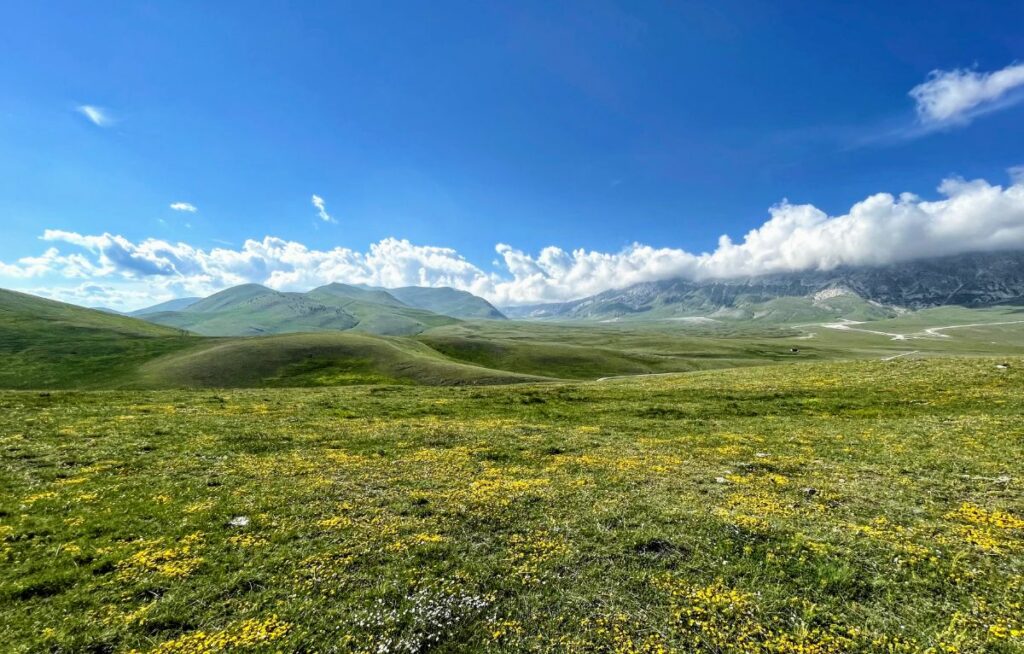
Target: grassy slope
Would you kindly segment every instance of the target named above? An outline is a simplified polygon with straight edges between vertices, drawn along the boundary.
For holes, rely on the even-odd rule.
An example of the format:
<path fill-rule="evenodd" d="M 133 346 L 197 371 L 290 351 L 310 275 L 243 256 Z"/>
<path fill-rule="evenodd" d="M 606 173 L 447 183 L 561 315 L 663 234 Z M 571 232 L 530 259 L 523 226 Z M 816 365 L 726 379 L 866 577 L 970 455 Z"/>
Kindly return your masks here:
<path fill-rule="evenodd" d="M 146 360 L 194 345 L 199 340 L 178 330 L 156 325 L 137 319 L 52 301 L 0 289 L 0 388 L 100 388 L 121 385 L 131 378 L 136 367 Z"/>
<path fill-rule="evenodd" d="M 146 320 L 185 329 L 206 336 L 239 336 L 291 332 L 329 331 L 349 329 L 357 324 L 358 320 L 340 307 L 326 304 L 296 293 L 280 293 L 253 283 L 231 288 L 199 301 L 180 311 L 154 313 L 143 316 Z"/>
<path fill-rule="evenodd" d="M 324 333 L 320 334 L 295 334 L 250 338 L 229 339 L 213 341 L 148 362 L 140 368 L 137 385 L 144 387 L 246 387 L 269 386 L 316 386 L 379 383 L 415 383 L 433 385 L 512 383 L 530 381 L 527 375 L 487 369 L 446 359 L 431 349 L 413 341 L 346 333 Z"/>
<path fill-rule="evenodd" d="M 35 389 L 212 386 L 237 387 L 269 385 L 310 386 L 361 383 L 481 384 L 522 382 L 536 379 L 527 375 L 491 370 L 447 359 L 418 342 L 347 333 L 298 334 L 257 338 L 205 339 L 145 321 L 51 301 L 15 292 L 0 291 L 0 350 L 4 365 L 0 367 L 0 388 L 30 388 Z M 258 287 L 236 291 L 234 298 L 208 298 L 195 315 L 201 316 L 242 303 L 264 305 L 268 296 Z M 429 315 L 442 323 L 451 323 L 451 318 Z M 277 307 L 282 298 L 272 295 L 269 300 Z M 417 310 L 400 307 L 404 311 L 419 314 Z"/>
<path fill-rule="evenodd" d="M 420 336 L 419 340 L 449 357 L 488 367 L 563 378 L 590 379 L 612 375 L 681 371 L 759 363 L 772 360 L 772 352 L 747 342 L 724 343 L 716 339 L 682 336 L 665 332 L 639 332 L 590 326 L 525 324 L 498 323 L 466 325 L 434 330 Z M 781 358 L 785 350 L 777 345 L 774 352 Z"/>
<path fill-rule="evenodd" d="M 403 287 L 388 290 L 389 293 L 403 302 L 411 306 L 441 314 L 464 319 L 504 319 L 504 315 L 484 299 L 466 292 L 450 288 Z"/>
<path fill-rule="evenodd" d="M 199 651 L 198 631 L 261 651 L 628 652 L 1024 652 L 1024 503 L 1023 358 L 1000 372 L 992 359 L 903 361 L 833 362 L 730 370 L 595 383 L 489 388 L 356 387 L 341 389 L 39 394 L 0 392 L 0 640 L 9 652 L 64 651 Z M 238 515 L 250 519 L 245 527 L 230 526 Z"/>
<path fill-rule="evenodd" d="M 127 315 L 139 317 L 155 313 L 170 311 L 178 311 L 186 309 L 203 298 L 198 297 L 185 297 L 171 300 L 130 312 Z"/>
<path fill-rule="evenodd" d="M 710 316 L 721 320 L 766 325 L 776 325 L 818 321 L 835 320 L 843 318 L 854 320 L 876 320 L 891 317 L 896 311 L 866 301 L 856 296 L 837 296 L 818 301 L 808 297 L 779 297 L 766 301 L 740 300 L 736 306 L 712 313 L 705 309 L 688 309 L 674 304 L 654 308 L 650 311 L 624 315 L 621 319 L 638 321 L 663 320 L 678 316 Z"/>
<path fill-rule="evenodd" d="M 710 298 L 703 294 L 683 299 L 675 298 L 667 302 L 659 299 L 639 310 L 621 302 L 601 304 L 594 306 L 587 304 L 578 308 L 579 314 L 588 317 L 577 319 L 588 322 L 605 322 L 610 321 L 643 323 L 675 320 L 686 317 L 709 317 L 726 322 L 767 326 L 815 321 L 836 320 L 844 318 L 854 320 L 876 320 L 888 318 L 898 314 L 897 310 L 867 301 L 855 295 L 841 295 L 818 300 L 804 296 L 785 296 L 764 300 L 761 296 L 741 295 L 728 307 L 721 307 L 721 298 Z M 557 317 L 546 320 L 559 321 Z"/>
<path fill-rule="evenodd" d="M 1024 323 L 946 331 L 949 337 L 894 341 L 889 337 L 852 331 L 840 332 L 812 324 L 798 328 L 768 327 L 746 323 L 689 323 L 684 321 L 618 324 L 530 323 L 506 321 L 455 322 L 450 318 L 403 307 L 389 307 L 388 319 L 403 315 L 416 324 L 414 331 L 441 322 L 415 339 L 382 339 L 330 331 L 312 335 L 207 341 L 138 320 L 48 301 L 18 293 L 0 293 L 0 351 L 6 356 L 0 374 L 0 388 L 92 388 L 285 385 L 302 386 L 382 382 L 449 383 L 486 383 L 520 381 L 529 376 L 583 379 L 632 374 L 656 373 L 833 358 L 879 358 L 918 350 L 914 356 L 959 354 L 986 355 L 1024 353 Z M 927 326 L 1023 320 L 1019 309 L 967 310 L 948 307 L 858 327 L 912 334 Z M 203 316 L 244 306 L 248 312 L 271 303 L 261 319 L 274 319 L 274 307 L 290 312 L 291 297 L 253 285 L 203 299 L 194 315 Z M 334 299 L 358 315 L 365 303 L 358 300 Z"/>
<path fill-rule="evenodd" d="M 232 336 L 350 330 L 382 335 L 412 335 L 433 327 L 457 322 L 453 318 L 406 306 L 385 292 L 337 284 L 324 286 L 307 293 L 281 293 L 256 284 L 249 284 L 231 288 L 199 301 L 180 311 L 160 312 L 144 315 L 146 320 L 182 328 L 207 336 Z"/>
<path fill-rule="evenodd" d="M 500 369 L 565 378 L 586 379 L 615 375 L 671 372 L 824 359 L 882 358 L 917 350 L 923 356 L 1024 354 L 1024 324 L 948 331 L 952 338 L 897 341 L 885 336 L 852 331 L 835 331 L 814 324 L 796 328 L 782 325 L 771 327 L 750 323 L 627 322 L 615 324 L 491 321 L 463 324 L 431 330 L 417 338 L 451 358 Z M 927 326 L 1015 320 L 1014 314 L 1003 310 L 983 311 L 961 311 L 937 312 L 914 323 L 912 316 L 897 320 L 867 323 L 857 327 L 911 334 Z"/>

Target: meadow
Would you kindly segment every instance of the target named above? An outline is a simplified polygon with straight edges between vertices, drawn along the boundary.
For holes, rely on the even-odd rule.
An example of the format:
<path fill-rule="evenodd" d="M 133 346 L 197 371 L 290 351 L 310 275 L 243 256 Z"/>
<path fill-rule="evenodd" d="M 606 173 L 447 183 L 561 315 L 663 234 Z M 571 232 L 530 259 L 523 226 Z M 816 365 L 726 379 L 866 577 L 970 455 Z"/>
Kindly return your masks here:
<path fill-rule="evenodd" d="M 463 387 L 381 384 L 298 389 L 103 391 L 0 391 L 0 643 L 10 652 L 520 652 L 1024 652 L 1024 358 L 905 358 L 870 361 L 816 361 L 598 381 Z M 836 333 L 835 338 L 868 339 L 869 335 Z"/>

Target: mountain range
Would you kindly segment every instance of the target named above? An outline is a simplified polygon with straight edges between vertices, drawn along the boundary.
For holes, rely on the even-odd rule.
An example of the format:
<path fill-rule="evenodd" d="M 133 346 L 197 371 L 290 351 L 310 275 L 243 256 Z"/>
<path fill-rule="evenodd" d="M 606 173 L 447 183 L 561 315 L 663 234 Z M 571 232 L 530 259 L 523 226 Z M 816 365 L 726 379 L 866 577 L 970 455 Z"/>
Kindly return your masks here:
<path fill-rule="evenodd" d="M 899 345 L 890 332 L 921 335 L 923 327 L 990 323 L 1005 331 L 1000 337 L 966 338 L 967 329 L 951 340 L 934 333 L 913 344 L 919 350 L 1002 353 L 1019 341 L 1021 308 L 1024 304 L 1024 252 L 956 256 L 881 266 L 707 281 L 670 280 L 639 284 L 571 302 L 506 310 L 513 316 L 540 319 L 510 321 L 489 302 L 459 290 L 419 288 L 390 289 L 329 283 L 306 293 L 280 292 L 253 283 L 231 288 L 204 298 L 183 298 L 137 311 L 134 316 L 94 310 L 0 289 L 0 388 L 117 388 L 311 386 L 359 383 L 483 384 L 550 379 L 594 379 L 610 375 L 658 373 L 818 357 L 891 355 Z M 913 312 L 874 329 L 824 330 L 796 349 L 782 338 L 812 338 L 790 325 L 826 325 L 839 319 L 862 320 L 882 319 Z M 668 327 L 671 320 L 731 323 L 707 335 Z M 661 320 L 661 328 L 595 327 L 594 322 Z"/>
<path fill-rule="evenodd" d="M 457 322 L 461 319 L 504 319 L 503 315 L 487 301 L 466 292 L 448 288 L 426 288 L 412 287 L 389 289 L 333 283 L 302 293 L 277 291 L 257 284 L 246 284 L 230 288 L 205 298 L 183 298 L 139 310 L 129 314 L 150 322 L 186 330 L 205 336 L 236 336 L 298 332 L 342 331 L 347 330 L 383 335 L 414 335 L 433 327 Z"/>
<path fill-rule="evenodd" d="M 546 320 L 575 321 L 672 320 L 701 322 L 753 320 L 762 323 L 785 324 L 839 319 L 872 320 L 894 317 L 910 311 L 946 305 L 975 307 L 1024 302 L 1024 252 L 997 252 L 950 256 L 877 266 L 839 267 L 826 271 L 789 272 L 740 278 L 694 281 L 681 278 L 642 283 L 567 302 L 497 308 L 483 298 L 452 288 L 407 287 L 387 289 L 373 286 L 330 283 L 305 293 L 277 291 L 257 284 L 243 284 L 203 298 L 180 298 L 129 313 L 136 318 L 206 336 L 240 336 L 302 332 L 347 331 L 405 337 L 466 320 Z"/>
<path fill-rule="evenodd" d="M 888 317 L 909 311 L 947 305 L 975 307 L 1024 302 L 1024 252 L 997 252 L 950 256 L 877 266 L 839 267 L 832 270 L 783 273 L 740 278 L 697 281 L 678 279 L 641 283 L 568 302 L 503 308 L 507 317 L 521 319 L 592 320 L 699 318 L 714 319 L 756 319 L 767 322 L 787 322 L 835 318 L 867 320 Z"/>

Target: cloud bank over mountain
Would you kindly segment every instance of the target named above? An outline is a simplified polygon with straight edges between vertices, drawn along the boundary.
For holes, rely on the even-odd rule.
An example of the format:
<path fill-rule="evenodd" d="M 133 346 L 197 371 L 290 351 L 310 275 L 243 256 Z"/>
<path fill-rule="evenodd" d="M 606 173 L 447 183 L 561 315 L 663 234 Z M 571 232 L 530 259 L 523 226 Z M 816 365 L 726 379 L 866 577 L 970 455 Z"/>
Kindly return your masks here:
<path fill-rule="evenodd" d="M 876 265 L 917 258 L 978 251 L 1024 248 L 1024 179 L 1015 174 L 1007 187 L 980 180 L 945 179 L 939 186 L 939 199 L 927 200 L 911 194 L 877 193 L 857 203 L 844 214 L 832 216 L 812 205 L 781 203 L 769 209 L 770 218 L 737 242 L 723 234 L 714 252 L 694 253 L 672 248 L 656 248 L 636 243 L 616 253 L 548 247 L 533 255 L 505 244 L 495 246 L 504 270 L 486 272 L 452 248 L 420 245 L 399 238 L 386 238 L 362 251 L 339 247 L 323 251 L 273 236 L 248 240 L 239 248 L 218 247 L 207 249 L 151 238 L 135 242 L 115 234 L 86 235 L 68 231 L 46 230 L 41 238 L 52 245 L 40 255 L 0 264 L 0 279 L 15 280 L 17 288 L 79 303 L 134 307 L 183 295 L 201 295 L 244 282 L 257 282 L 281 290 L 302 290 L 333 281 L 394 287 L 408 285 L 449 286 L 469 291 L 502 306 L 568 300 L 640 282 L 679 277 L 694 279 L 722 278 L 853 265 Z"/>

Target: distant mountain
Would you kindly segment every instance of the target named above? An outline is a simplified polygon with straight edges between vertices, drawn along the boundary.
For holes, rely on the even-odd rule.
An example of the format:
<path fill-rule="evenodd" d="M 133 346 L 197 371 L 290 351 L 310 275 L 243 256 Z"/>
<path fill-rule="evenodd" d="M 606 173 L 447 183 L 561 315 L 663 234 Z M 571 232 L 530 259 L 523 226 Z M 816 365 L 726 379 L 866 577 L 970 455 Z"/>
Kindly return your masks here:
<path fill-rule="evenodd" d="M 164 311 L 140 316 L 150 322 L 186 329 L 205 336 L 232 336 L 307 331 L 344 330 L 356 325 L 359 320 L 336 306 L 328 306 L 307 298 L 303 294 L 278 292 L 257 284 L 247 284 L 225 290 L 198 301 L 179 311 Z"/>
<path fill-rule="evenodd" d="M 406 305 L 457 318 L 468 319 L 493 319 L 502 320 L 506 318 L 500 311 L 487 301 L 468 292 L 447 287 L 434 288 L 428 287 L 409 286 L 391 289 L 387 289 L 387 293 L 396 298 Z"/>
<path fill-rule="evenodd" d="M 182 310 L 149 313 L 140 317 L 155 323 L 182 328 L 205 336 L 230 336 L 350 330 L 382 335 L 407 335 L 416 334 L 432 327 L 454 323 L 457 319 L 408 306 L 383 291 L 339 284 L 330 284 L 306 293 L 279 292 L 254 283 L 228 289 L 192 303 Z"/>
<path fill-rule="evenodd" d="M 398 307 L 412 306 L 404 303 L 384 289 L 372 287 L 350 285 L 339 283 L 332 283 L 314 289 L 307 294 L 311 296 L 328 297 L 339 299 L 374 303 Z"/>
<path fill-rule="evenodd" d="M 205 338 L 143 320 L 0 289 L 0 389 L 195 388 L 290 386 L 327 386 L 357 384 L 403 384 L 454 385 L 535 382 L 551 378 L 510 371 L 493 369 L 447 357 L 415 339 L 381 338 L 351 329 L 345 332 L 322 330 L 317 333 L 290 334 L 253 338 Z M 282 294 L 257 285 L 247 285 L 205 298 L 190 319 L 207 331 L 224 330 L 228 318 L 252 327 L 247 310 L 265 310 L 259 326 L 281 328 L 333 312 L 315 309 L 316 302 L 302 299 L 303 294 Z M 456 319 L 398 305 L 399 315 L 445 324 L 457 324 Z M 151 314 L 184 323 L 188 311 Z M 366 307 L 386 305 L 365 302 Z"/>
<path fill-rule="evenodd" d="M 904 311 L 947 305 L 974 307 L 1024 301 L 1024 251 L 959 255 L 870 267 L 842 267 L 829 271 L 812 271 L 776 274 L 742 278 L 695 281 L 680 279 L 641 283 L 570 302 L 509 308 L 503 310 L 511 318 L 611 320 L 616 319 L 663 319 L 698 316 L 725 319 L 755 319 L 774 322 L 791 322 L 832 318 L 867 319 L 881 318 Z"/>
<path fill-rule="evenodd" d="M 167 311 L 179 311 L 187 308 L 198 301 L 203 298 L 195 297 L 187 297 L 174 299 L 148 307 L 129 312 L 127 315 L 139 317 L 140 316 Z"/>
<path fill-rule="evenodd" d="M 352 315 L 357 320 L 352 330 L 382 335 L 407 335 L 416 334 L 432 327 L 454 323 L 458 321 L 452 317 L 412 307 L 403 303 L 382 289 L 371 289 L 335 283 L 314 289 L 303 296 L 330 306 L 336 306 Z"/>

